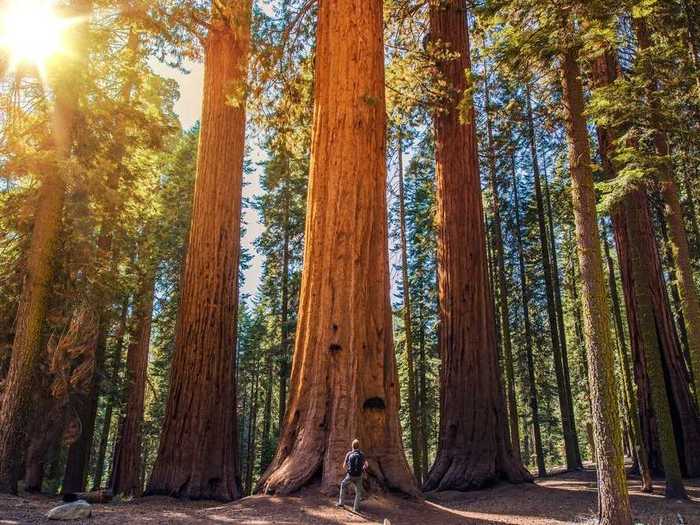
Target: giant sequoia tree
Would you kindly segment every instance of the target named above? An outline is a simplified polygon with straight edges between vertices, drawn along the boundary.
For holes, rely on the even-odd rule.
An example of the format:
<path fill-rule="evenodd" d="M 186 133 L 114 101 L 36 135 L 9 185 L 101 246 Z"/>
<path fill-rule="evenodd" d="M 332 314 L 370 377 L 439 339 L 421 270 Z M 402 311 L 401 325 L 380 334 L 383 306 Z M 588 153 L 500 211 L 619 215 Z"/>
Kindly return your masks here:
<path fill-rule="evenodd" d="M 216 2 L 205 43 L 205 71 L 203 109 L 192 217 L 184 273 L 181 284 L 181 297 L 168 401 L 157 459 L 148 486 L 148 493 L 177 495 L 182 497 L 230 500 L 242 495 L 238 479 L 235 410 L 234 357 L 237 304 L 237 281 L 240 244 L 241 199 L 245 130 L 245 102 L 243 98 L 249 54 L 251 5 L 249 1 Z"/>
<path fill-rule="evenodd" d="M 418 492 L 404 455 L 399 420 L 399 386 L 394 354 L 389 291 L 389 270 L 387 233 L 385 143 L 386 130 L 383 43 L 383 1 L 320 0 L 318 15 L 314 115 L 303 272 L 296 342 L 291 377 L 292 388 L 276 455 L 259 484 L 265 493 L 287 494 L 318 478 L 326 489 L 337 485 L 343 474 L 342 461 L 352 438 L 359 438 L 370 465 L 368 471 L 372 484 L 411 494 Z"/>
<path fill-rule="evenodd" d="M 471 71 L 466 16 L 466 2 L 462 0 L 446 0 L 431 3 L 430 18 L 431 36 L 439 72 L 448 85 L 444 108 L 435 113 L 438 252 L 438 279 L 440 306 L 441 402 L 440 434 L 437 457 L 425 483 L 426 490 L 468 489 L 480 487 L 500 479 L 517 483 L 531 478 L 513 454 L 507 426 L 507 416 L 499 371 L 493 308 L 488 281 L 486 245 L 473 105 L 464 103 L 469 86 L 466 74 Z"/>

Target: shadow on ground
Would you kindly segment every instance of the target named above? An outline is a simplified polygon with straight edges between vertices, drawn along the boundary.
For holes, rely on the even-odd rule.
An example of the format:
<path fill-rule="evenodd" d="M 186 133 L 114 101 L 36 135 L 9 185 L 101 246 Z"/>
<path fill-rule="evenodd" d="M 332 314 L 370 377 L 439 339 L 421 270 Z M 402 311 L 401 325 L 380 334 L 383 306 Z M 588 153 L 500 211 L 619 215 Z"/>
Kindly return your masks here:
<path fill-rule="evenodd" d="M 94 506 L 93 518 L 81 523 L 98 524 L 192 524 L 196 523 L 266 525 L 290 525 L 295 524 L 325 525 L 382 523 L 386 517 L 395 525 L 448 525 L 457 524 L 480 525 L 556 525 L 591 523 L 595 515 L 597 502 L 595 472 L 590 469 L 578 472 L 560 474 L 540 479 L 534 484 L 518 485 L 499 485 L 486 490 L 467 493 L 449 492 L 428 495 L 425 501 L 407 500 L 395 497 L 371 496 L 365 501 L 360 515 L 335 507 L 332 500 L 313 489 L 308 489 L 295 496 L 287 497 L 252 496 L 231 504 L 180 501 L 162 497 L 152 497 Z M 635 521 L 646 525 L 673 524 L 700 525 L 700 479 L 686 481 L 691 501 L 668 501 L 663 498 L 663 482 L 655 482 L 655 494 L 642 494 L 638 479 L 630 478 L 631 499 Z M 45 512 L 60 501 L 46 496 L 0 497 L 0 525 L 52 523 L 44 518 Z"/>

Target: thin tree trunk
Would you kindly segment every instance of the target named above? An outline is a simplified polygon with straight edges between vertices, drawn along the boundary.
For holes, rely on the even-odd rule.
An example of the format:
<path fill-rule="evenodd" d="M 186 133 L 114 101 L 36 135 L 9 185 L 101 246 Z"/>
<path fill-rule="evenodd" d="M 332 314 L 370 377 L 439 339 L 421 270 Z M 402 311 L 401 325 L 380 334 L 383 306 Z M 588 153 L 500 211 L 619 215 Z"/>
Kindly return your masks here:
<path fill-rule="evenodd" d="M 490 178 L 490 184 L 492 195 L 492 211 L 495 231 L 494 240 L 498 275 L 497 279 L 499 290 L 499 308 L 502 336 L 503 357 L 505 364 L 507 387 L 507 401 L 511 444 L 516 460 L 521 461 L 519 428 L 513 355 L 509 308 L 509 290 L 505 267 L 505 259 L 503 243 L 502 224 L 500 209 L 500 198 L 497 177 L 496 159 L 491 118 L 489 110 L 490 102 L 490 95 L 487 75 L 484 87 L 486 110 L 486 115 Z"/>
<path fill-rule="evenodd" d="M 193 208 L 171 374 L 170 389 L 158 454 L 147 490 L 148 494 L 165 494 L 196 499 L 232 500 L 241 496 L 237 451 L 235 367 L 236 327 L 238 304 L 237 280 L 239 263 L 242 178 L 245 135 L 245 101 L 238 99 L 234 105 L 230 98 L 233 85 L 237 92 L 243 92 L 247 76 L 250 37 L 251 1 L 223 2 L 225 9 L 214 15 L 205 44 L 204 100 Z"/>
<path fill-rule="evenodd" d="M 511 152 L 511 167 L 513 182 L 514 202 L 516 222 L 516 238 L 517 242 L 522 302 L 525 338 L 526 362 L 527 368 L 530 410 L 532 414 L 533 440 L 539 477 L 546 477 L 546 472 L 539 416 L 539 408 L 536 385 L 534 358 L 532 348 L 533 346 L 529 299 L 529 288 L 527 280 L 524 256 L 518 185 L 516 174 L 514 154 Z"/>
<path fill-rule="evenodd" d="M 614 354 L 606 296 L 602 257 L 596 213 L 596 199 L 592 173 L 589 139 L 584 110 L 585 104 L 577 51 L 573 48 L 566 48 L 563 53 L 561 67 L 566 127 L 569 144 L 569 159 L 572 183 L 572 194 L 579 262 L 582 285 L 582 300 L 584 315 L 584 332 L 586 340 L 592 411 L 596 449 L 599 495 L 599 521 L 606 525 L 628 525 L 632 523 L 625 475 L 621 433 L 614 373 Z"/>
<path fill-rule="evenodd" d="M 100 490 L 104 473 L 104 468 L 106 453 L 112 422 L 114 402 L 109 401 L 106 408 L 100 440 L 93 484 L 93 491 Z M 126 330 L 126 323 L 128 311 L 128 298 L 122 305 L 119 328 L 113 356 L 112 372 L 110 380 L 112 387 L 117 389 L 122 362 L 122 355 Z"/>
<path fill-rule="evenodd" d="M 567 470 L 574 470 L 582 467 L 576 432 L 574 417 L 568 395 L 569 390 L 564 369 L 560 334 L 554 292 L 554 277 L 552 271 L 550 248 L 548 240 L 545 215 L 544 200 L 541 183 L 536 138 L 530 93 L 527 89 L 527 112 L 528 132 L 532 163 L 537 210 L 541 255 L 543 268 L 547 301 L 547 311 L 549 324 L 554 365 L 560 409 L 566 456 Z"/>
<path fill-rule="evenodd" d="M 403 149 L 401 133 L 399 133 L 398 143 L 399 197 L 400 229 L 402 272 L 403 310 L 405 338 L 405 349 L 407 366 L 408 386 L 408 403 L 410 439 L 412 455 L 413 471 L 416 478 L 421 484 L 423 477 L 421 453 L 422 447 L 421 427 L 418 423 L 415 381 L 415 370 L 413 354 L 412 312 L 411 308 L 410 287 L 408 272 L 408 260 L 406 230 L 405 199 L 403 168 Z"/>
<path fill-rule="evenodd" d="M 290 251 L 289 194 L 289 189 L 285 186 L 284 210 L 283 223 L 284 234 L 283 241 L 281 295 L 282 293 L 281 316 L 280 367 L 279 374 L 279 408 L 278 433 L 281 433 L 283 426 L 286 413 L 287 391 L 287 386 L 289 371 L 289 268 Z"/>
<path fill-rule="evenodd" d="M 672 248 L 668 233 L 668 227 L 662 210 L 659 210 L 657 206 L 653 206 L 657 214 L 663 249 L 662 270 L 663 271 L 663 265 L 668 272 L 668 289 L 672 303 L 675 323 L 682 348 L 687 364 L 688 370 L 692 370 L 692 365 L 687 328 L 684 316 L 676 271 L 672 254 Z"/>
<path fill-rule="evenodd" d="M 264 493 L 288 494 L 318 479 L 325 491 L 334 491 L 343 475 L 343 459 L 353 438 L 358 438 L 369 463 L 368 475 L 371 484 L 417 495 L 416 484 L 404 456 L 399 419 L 399 386 L 393 344 L 390 299 L 386 197 L 385 137 L 386 129 L 383 39 L 383 6 L 381 0 L 339 0 L 319 3 L 316 52 L 315 107 L 305 240 L 304 262 L 289 404 L 275 457 L 258 485 Z"/>
<path fill-rule="evenodd" d="M 136 323 L 127 354 L 126 403 L 126 411 L 120 424 L 116 445 L 110 485 L 114 493 L 130 496 L 140 496 L 143 490 L 143 480 L 141 476 L 145 388 L 146 384 L 155 288 L 156 268 L 148 268 L 142 278 L 141 289 L 138 295 L 137 309 L 135 313 Z M 151 261 L 142 264 L 151 265 Z"/>
<path fill-rule="evenodd" d="M 699 251 L 700 243 L 700 223 L 698 220 L 698 212 L 696 204 L 696 198 L 693 187 L 691 176 L 689 173 L 689 168 L 687 165 L 683 177 L 683 184 L 685 193 L 687 197 L 687 204 L 692 232 L 695 245 L 693 250 L 692 257 L 698 265 L 700 262 L 700 255 Z M 698 177 L 697 168 L 695 168 L 695 177 Z"/>
<path fill-rule="evenodd" d="M 255 455 L 256 443 L 255 438 L 257 434 L 258 395 L 259 381 L 259 373 L 256 366 L 254 370 L 254 378 L 251 382 L 251 400 L 248 424 L 248 431 L 246 451 L 246 472 L 244 488 L 245 488 L 245 494 L 251 494 L 253 489 L 253 473 L 255 465 Z"/>
<path fill-rule="evenodd" d="M 113 321 L 111 309 L 114 297 L 111 287 L 100 284 L 94 294 L 95 309 L 98 319 L 98 334 L 96 352 L 96 371 L 88 392 L 78 399 L 78 416 L 81 421 L 82 431 L 78 439 L 69 447 L 63 484 L 63 491 L 68 492 L 80 492 L 84 490 L 95 431 L 95 427 L 102 374 L 104 366 L 108 334 Z M 113 248 L 114 229 L 118 221 L 119 207 L 113 199 L 107 201 L 105 212 L 100 227 L 100 232 L 97 242 L 96 267 L 105 267 L 112 266 L 112 272 L 116 273 L 116 258 Z M 113 192 L 117 192 L 125 174 L 124 160 L 127 142 L 127 131 L 125 125 L 118 125 L 115 131 L 115 137 L 112 142 L 111 159 L 116 166 L 108 175 L 107 188 Z M 138 33 L 131 28 L 127 40 L 126 51 L 128 55 L 127 60 L 132 67 L 136 64 L 139 41 Z M 130 105 L 132 91 L 137 80 L 134 72 L 130 71 L 121 89 L 121 102 L 126 106 Z"/>
<path fill-rule="evenodd" d="M 546 155 L 543 155 L 543 170 L 544 192 L 548 227 L 551 258 L 555 308 L 557 315 L 558 332 L 560 340 L 560 345 L 562 357 L 562 365 L 564 377 L 564 384 L 566 388 L 566 398 L 568 406 L 568 411 L 571 415 L 574 432 L 576 439 L 575 445 L 579 462 L 582 468 L 576 425 L 576 420 L 571 385 L 570 370 L 567 339 L 564 318 L 560 278 L 557 243 L 556 242 L 553 211 L 551 201 L 548 177 L 547 172 Z"/>
<path fill-rule="evenodd" d="M 34 224 L 27 259 L 27 271 L 16 316 L 16 328 L 8 374 L 4 382 L 4 390 L 0 411 L 0 492 L 17 493 L 17 481 L 21 475 L 21 450 L 25 449 L 27 441 L 26 432 L 34 416 L 32 406 L 33 390 L 38 381 L 37 375 L 43 354 L 41 343 L 49 290 L 54 273 L 54 261 L 61 224 L 66 185 L 62 164 L 71 156 L 74 127 L 79 95 L 75 82 L 67 83 L 68 78 L 81 79 L 85 29 L 84 23 L 77 31 L 79 37 L 76 43 L 77 55 L 63 62 L 61 79 L 55 87 L 54 134 L 54 150 L 56 162 L 42 177 L 34 220 Z M 79 15 L 89 13 L 92 4 L 87 0 L 73 0 L 70 10 Z"/>
<path fill-rule="evenodd" d="M 422 302 L 419 302 L 418 324 L 419 328 L 418 346 L 419 350 L 419 371 L 418 375 L 420 391 L 419 395 L 420 407 L 420 424 L 422 440 L 420 444 L 422 448 L 421 453 L 421 470 L 426 476 L 429 468 L 428 422 L 427 374 L 426 370 L 428 365 L 426 356 L 425 329 L 422 307 Z"/>

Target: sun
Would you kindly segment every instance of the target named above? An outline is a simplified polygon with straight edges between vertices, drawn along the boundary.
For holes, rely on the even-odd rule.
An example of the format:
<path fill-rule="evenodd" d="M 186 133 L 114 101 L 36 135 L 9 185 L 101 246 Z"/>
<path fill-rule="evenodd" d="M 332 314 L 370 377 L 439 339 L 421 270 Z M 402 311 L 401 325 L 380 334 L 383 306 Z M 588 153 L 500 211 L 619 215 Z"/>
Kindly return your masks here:
<path fill-rule="evenodd" d="M 67 28 L 71 25 L 71 20 L 59 17 L 55 8 L 55 0 L 9 0 L 0 10 L 0 45 L 9 55 L 10 68 L 15 68 L 22 64 L 36 65 L 41 71 L 53 56 L 63 51 L 64 37 Z"/>

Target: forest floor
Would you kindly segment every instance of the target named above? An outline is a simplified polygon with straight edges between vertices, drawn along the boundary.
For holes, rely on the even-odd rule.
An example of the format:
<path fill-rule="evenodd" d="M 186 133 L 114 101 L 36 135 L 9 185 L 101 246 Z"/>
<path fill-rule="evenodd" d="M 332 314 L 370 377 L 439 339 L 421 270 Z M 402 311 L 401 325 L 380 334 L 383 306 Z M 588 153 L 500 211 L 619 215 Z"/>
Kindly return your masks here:
<path fill-rule="evenodd" d="M 391 497 L 370 496 L 363 504 L 361 516 L 334 506 L 334 500 L 312 489 L 308 489 L 293 497 L 252 496 L 231 504 L 180 501 L 162 497 L 152 497 L 93 506 L 93 518 L 84 522 L 92 524 L 184 524 L 207 523 L 217 524 L 278 525 L 306 524 L 319 525 L 358 524 L 382 524 L 387 517 L 393 525 L 511 524 L 516 525 L 585 524 L 594 522 L 597 502 L 595 472 L 589 468 L 580 472 L 558 474 L 540 479 L 536 483 L 516 486 L 503 484 L 485 490 L 466 493 L 451 492 L 430 496 L 424 501 L 414 501 Z M 700 479 L 689 480 L 686 485 L 692 501 L 668 501 L 663 498 L 663 483 L 655 481 L 655 494 L 641 494 L 639 480 L 632 477 L 630 484 L 632 506 L 635 523 L 649 525 L 700 525 Z M 21 497 L 0 496 L 0 525 L 51 523 L 43 517 L 49 509 L 61 502 L 55 497 L 26 495 Z"/>

